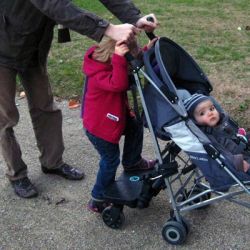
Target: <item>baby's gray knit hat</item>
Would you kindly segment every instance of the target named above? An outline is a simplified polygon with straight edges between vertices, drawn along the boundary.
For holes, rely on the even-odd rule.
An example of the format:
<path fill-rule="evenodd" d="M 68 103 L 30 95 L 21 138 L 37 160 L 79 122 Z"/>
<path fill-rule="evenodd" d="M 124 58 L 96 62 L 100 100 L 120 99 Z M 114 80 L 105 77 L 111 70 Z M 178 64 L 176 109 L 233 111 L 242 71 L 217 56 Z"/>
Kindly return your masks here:
<path fill-rule="evenodd" d="M 196 93 L 194 94 L 190 97 L 186 99 L 185 99 L 183 103 L 186 109 L 187 113 L 191 116 L 192 116 L 194 111 L 198 104 L 206 100 L 210 100 L 209 96 L 206 96 L 202 94 L 198 94 Z"/>

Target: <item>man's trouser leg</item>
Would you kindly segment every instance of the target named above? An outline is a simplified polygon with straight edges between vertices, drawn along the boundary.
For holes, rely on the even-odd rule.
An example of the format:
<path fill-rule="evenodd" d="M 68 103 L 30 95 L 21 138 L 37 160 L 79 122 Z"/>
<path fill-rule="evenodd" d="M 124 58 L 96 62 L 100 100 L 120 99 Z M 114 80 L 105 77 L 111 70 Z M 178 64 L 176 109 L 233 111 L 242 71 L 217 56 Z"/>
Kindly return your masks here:
<path fill-rule="evenodd" d="M 35 68 L 31 68 L 24 72 L 20 73 L 21 80 L 26 92 L 29 107 L 29 111 L 31 116 L 33 127 L 37 141 L 37 145 L 40 151 L 40 156 L 39 158 L 42 165 L 47 168 L 55 168 L 59 167 L 63 164 L 62 157 L 64 149 L 62 133 L 62 114 L 60 109 L 58 109 L 53 101 L 53 97 L 46 69 L 47 68 L 42 66 Z"/>
<path fill-rule="evenodd" d="M 27 167 L 23 161 L 21 157 L 21 151 L 18 143 L 15 137 L 13 128 L 18 122 L 19 118 L 19 114 L 15 102 L 16 83 L 16 79 L 17 71 L 0 66 L 0 145 L 3 157 L 7 165 L 7 177 L 11 180 L 19 179 L 27 175 Z"/>

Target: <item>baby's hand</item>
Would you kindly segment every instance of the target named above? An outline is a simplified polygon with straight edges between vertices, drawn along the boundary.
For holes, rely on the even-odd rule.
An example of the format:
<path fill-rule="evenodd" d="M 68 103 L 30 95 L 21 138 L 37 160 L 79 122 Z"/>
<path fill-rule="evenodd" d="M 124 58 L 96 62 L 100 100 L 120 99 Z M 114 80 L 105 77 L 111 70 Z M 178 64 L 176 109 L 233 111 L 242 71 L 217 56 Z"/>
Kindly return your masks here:
<path fill-rule="evenodd" d="M 243 171 L 246 172 L 250 169 L 250 165 L 247 161 L 243 160 Z"/>
<path fill-rule="evenodd" d="M 246 130 L 243 128 L 239 128 L 238 130 L 238 134 L 245 136 L 246 136 Z"/>
<path fill-rule="evenodd" d="M 123 56 L 129 51 L 128 47 L 126 43 L 123 42 L 125 41 L 118 41 L 117 43 L 116 41 L 115 49 L 114 53 L 118 55 Z"/>

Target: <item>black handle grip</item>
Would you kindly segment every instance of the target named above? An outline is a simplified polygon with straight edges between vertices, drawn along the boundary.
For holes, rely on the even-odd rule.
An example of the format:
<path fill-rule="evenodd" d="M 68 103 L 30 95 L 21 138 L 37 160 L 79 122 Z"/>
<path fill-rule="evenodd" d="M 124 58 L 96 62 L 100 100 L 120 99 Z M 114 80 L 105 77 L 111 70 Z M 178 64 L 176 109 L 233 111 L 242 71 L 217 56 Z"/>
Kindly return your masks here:
<path fill-rule="evenodd" d="M 145 19 L 148 21 L 154 23 L 154 20 L 152 16 L 149 16 Z"/>
<path fill-rule="evenodd" d="M 147 36 L 150 40 L 152 40 L 157 37 L 155 35 L 153 32 L 145 32 Z M 154 20 L 152 16 L 149 16 L 145 19 L 150 22 L 154 22 Z"/>
<path fill-rule="evenodd" d="M 147 37 L 151 40 L 152 40 L 157 37 L 155 35 L 153 32 L 146 32 Z"/>
<path fill-rule="evenodd" d="M 130 52 L 126 52 L 124 56 L 128 62 L 132 62 L 135 58 L 133 56 Z"/>

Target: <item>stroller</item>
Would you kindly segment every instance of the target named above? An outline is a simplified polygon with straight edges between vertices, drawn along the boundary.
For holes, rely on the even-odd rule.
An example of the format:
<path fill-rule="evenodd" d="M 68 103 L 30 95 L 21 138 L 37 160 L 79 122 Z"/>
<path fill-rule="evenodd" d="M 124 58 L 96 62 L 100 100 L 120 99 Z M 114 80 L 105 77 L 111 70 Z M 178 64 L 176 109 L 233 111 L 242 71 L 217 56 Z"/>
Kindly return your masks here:
<path fill-rule="evenodd" d="M 193 209 L 202 209 L 217 201 L 226 200 L 250 208 L 250 203 L 245 200 L 239 200 L 237 196 L 243 193 L 250 195 L 250 176 L 242 172 L 237 172 L 232 164 L 216 147 L 212 142 L 196 125 L 188 116 L 182 101 L 184 94 L 202 93 L 207 96 L 212 91 L 212 87 L 207 77 L 189 54 L 177 44 L 168 38 L 162 37 L 157 40 L 154 46 L 143 55 L 143 63 L 134 59 L 130 56 L 127 57 L 133 68 L 133 73 L 143 109 L 145 124 L 150 130 L 156 156 L 158 162 L 155 170 L 135 173 L 124 173 L 106 190 L 105 199 L 114 205 L 105 209 L 102 214 L 103 221 L 108 226 L 115 229 L 122 226 L 125 218 L 123 212 L 124 205 L 134 208 L 144 208 L 148 206 L 152 197 L 156 196 L 161 190 L 165 190 L 172 207 L 169 218 L 162 229 L 162 236 L 169 244 L 178 245 L 184 243 L 190 230 L 189 225 L 182 214 Z M 145 78 L 144 84 L 142 84 L 140 74 Z M 164 140 L 164 147 L 160 142 Z"/>

